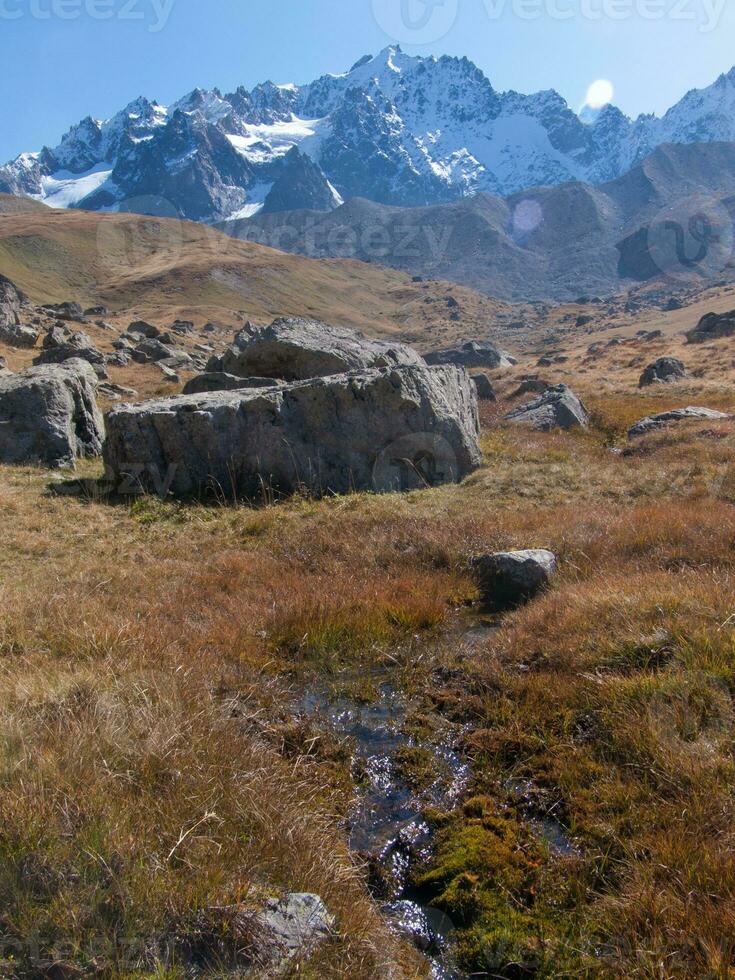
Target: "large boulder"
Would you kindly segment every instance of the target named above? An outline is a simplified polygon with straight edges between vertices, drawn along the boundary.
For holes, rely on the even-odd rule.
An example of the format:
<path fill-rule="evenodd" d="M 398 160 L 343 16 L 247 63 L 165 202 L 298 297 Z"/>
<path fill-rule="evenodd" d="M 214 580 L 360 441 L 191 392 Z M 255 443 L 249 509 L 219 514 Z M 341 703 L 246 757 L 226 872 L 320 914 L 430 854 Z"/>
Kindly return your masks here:
<path fill-rule="evenodd" d="M 578 427 L 586 428 L 589 424 L 590 419 L 586 409 L 574 392 L 565 385 L 561 384 L 550 387 L 535 400 L 512 411 L 505 416 L 506 420 L 519 424 L 527 425 L 538 431 L 549 431 L 556 428 L 567 429 Z"/>
<path fill-rule="evenodd" d="M 132 477 L 144 487 L 183 496 L 211 490 L 253 499 L 269 493 L 288 493 L 303 488 L 317 494 L 332 492 L 408 490 L 457 480 L 480 464 L 477 396 L 468 374 L 461 369 L 421 367 L 374 369 L 267 388 L 181 396 L 114 408 L 108 415 L 105 459 L 111 479 Z"/>
<path fill-rule="evenodd" d="M 84 360 L 68 360 L 64 364 L 33 367 L 18 374 L 0 374 L 0 461 L 4 463 L 23 464 L 39 463 L 51 467 L 72 466 L 76 458 L 99 455 L 102 448 L 104 424 L 96 402 L 97 377 L 92 367 Z"/>
<path fill-rule="evenodd" d="M 472 378 L 477 390 L 479 400 L 484 401 L 490 401 L 495 402 L 497 398 L 495 390 L 489 377 L 485 374 L 475 374 Z"/>
<path fill-rule="evenodd" d="M 659 383 L 672 383 L 686 378 L 687 374 L 686 368 L 682 361 L 674 357 L 665 356 L 648 365 L 642 374 L 639 383 L 640 388 Z"/>
<path fill-rule="evenodd" d="M 483 602 L 486 607 L 497 610 L 507 609 L 527 601 L 532 598 L 548 585 L 557 571 L 556 557 L 552 552 L 545 550 L 524 550 L 526 551 L 503 552 L 479 556 L 473 559 L 471 564 L 477 578 Z"/>
<path fill-rule="evenodd" d="M 686 334 L 687 343 L 700 343 L 723 337 L 731 336 L 735 331 L 735 310 L 720 314 L 709 313 L 702 317 L 697 326 Z"/>
<path fill-rule="evenodd" d="M 242 377 L 258 376 L 288 381 L 296 381 L 377 367 L 416 366 L 423 364 L 423 359 L 411 348 L 401 344 L 369 340 L 351 330 L 301 318 L 280 318 L 262 330 L 245 329 L 238 334 L 233 345 L 220 357 L 212 357 L 207 366 L 207 373 L 222 372 Z"/>
<path fill-rule="evenodd" d="M 725 413 L 702 407 L 688 407 L 668 411 L 644 418 L 635 423 L 628 432 L 628 439 L 637 438 L 681 422 L 693 420 L 722 420 L 731 417 Z"/>
<path fill-rule="evenodd" d="M 221 372 L 200 374 L 190 379 L 183 388 L 183 394 L 198 394 L 210 392 L 240 390 L 251 388 L 259 388 L 279 386 L 285 383 L 269 378 L 261 378 L 257 377 L 243 378 Z"/>
<path fill-rule="evenodd" d="M 461 346 L 432 352 L 425 355 L 425 362 L 431 365 L 454 365 L 469 368 L 507 369 L 518 362 L 514 357 L 490 342 L 468 342 Z"/>

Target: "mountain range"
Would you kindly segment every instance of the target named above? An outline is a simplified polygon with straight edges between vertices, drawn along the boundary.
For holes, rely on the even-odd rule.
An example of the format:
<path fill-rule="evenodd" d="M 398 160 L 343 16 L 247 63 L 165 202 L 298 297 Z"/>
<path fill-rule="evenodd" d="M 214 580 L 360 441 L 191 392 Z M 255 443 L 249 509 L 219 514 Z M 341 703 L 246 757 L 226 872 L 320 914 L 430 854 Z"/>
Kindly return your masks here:
<path fill-rule="evenodd" d="M 654 279 L 668 278 L 671 288 L 732 277 L 735 204 L 735 143 L 664 144 L 619 178 L 596 186 L 576 181 L 550 187 L 536 187 L 504 198 L 483 193 L 456 202 L 404 209 L 356 198 L 327 213 L 310 210 L 258 214 L 246 219 L 223 222 L 218 227 L 235 237 L 314 258 L 351 258 L 401 269 L 416 276 L 449 280 L 510 301 L 554 299 L 569 300 L 584 294 L 608 295 Z"/>
<path fill-rule="evenodd" d="M 735 68 L 707 88 L 690 92 L 661 118 L 646 114 L 633 121 L 612 105 L 581 117 L 553 90 L 528 95 L 496 91 L 482 71 L 466 58 L 410 56 L 391 46 L 377 56 L 365 56 L 344 74 L 326 75 L 305 86 L 264 83 L 249 91 L 242 87 L 229 94 L 197 89 L 167 108 L 141 96 L 105 122 L 88 117 L 72 127 L 57 146 L 23 154 L 0 169 L 0 192 L 32 197 L 55 207 L 154 213 L 210 222 L 297 210 L 329 211 L 356 197 L 385 206 L 409 207 L 448 204 L 479 194 L 507 197 L 540 185 L 554 186 L 574 181 L 595 185 L 619 179 L 662 145 L 735 141 Z"/>

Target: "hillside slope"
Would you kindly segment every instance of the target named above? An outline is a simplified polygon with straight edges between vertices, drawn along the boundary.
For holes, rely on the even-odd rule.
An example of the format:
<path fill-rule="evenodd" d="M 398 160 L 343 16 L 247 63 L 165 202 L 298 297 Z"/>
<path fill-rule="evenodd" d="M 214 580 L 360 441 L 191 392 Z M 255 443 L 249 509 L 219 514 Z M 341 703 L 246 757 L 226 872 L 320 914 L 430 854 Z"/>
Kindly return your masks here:
<path fill-rule="evenodd" d="M 236 240 L 203 225 L 176 220 L 58 210 L 0 195 L 0 272 L 12 280 L 37 303 L 75 299 L 86 305 L 102 303 L 114 311 L 123 310 L 161 322 L 180 317 L 201 322 L 211 319 L 230 325 L 247 318 L 261 323 L 279 315 L 300 314 L 351 326 L 376 335 L 400 333 L 408 339 L 431 338 L 438 341 L 453 337 L 461 325 L 469 333 L 488 333 L 502 305 L 466 288 L 438 282 L 412 283 L 406 274 L 363 262 L 311 260 Z M 456 309 L 462 310 L 462 324 L 456 321 Z"/>

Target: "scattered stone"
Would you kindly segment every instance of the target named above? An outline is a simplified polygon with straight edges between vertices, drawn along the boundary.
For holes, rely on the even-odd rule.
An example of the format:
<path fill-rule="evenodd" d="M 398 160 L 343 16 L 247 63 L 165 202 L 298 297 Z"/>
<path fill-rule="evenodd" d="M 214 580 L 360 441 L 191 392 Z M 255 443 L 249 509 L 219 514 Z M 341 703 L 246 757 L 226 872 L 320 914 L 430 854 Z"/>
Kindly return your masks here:
<path fill-rule="evenodd" d="M 722 314 L 709 313 L 702 317 L 695 329 L 687 332 L 686 337 L 688 343 L 700 343 L 719 338 L 731 336 L 735 331 L 735 309 Z"/>
<path fill-rule="evenodd" d="M 590 315 L 581 315 L 577 317 L 576 323 L 576 327 L 579 328 L 585 327 L 594 321 L 594 317 Z"/>
<path fill-rule="evenodd" d="M 538 367 L 549 367 L 553 366 L 553 359 L 547 356 L 543 356 L 538 359 L 537 364 Z"/>
<path fill-rule="evenodd" d="M 83 309 L 79 303 L 67 301 L 57 304 L 47 304 L 42 307 L 43 310 L 63 321 L 67 321 L 83 323 L 87 322 Z"/>
<path fill-rule="evenodd" d="M 184 387 L 183 394 L 198 394 L 219 391 L 226 391 L 283 386 L 286 383 L 270 378 L 261 378 L 257 377 L 243 378 L 221 372 L 216 373 L 204 373 L 196 376 L 188 381 Z"/>
<path fill-rule="evenodd" d="M 142 364 L 166 360 L 172 358 L 183 356 L 190 360 L 189 355 L 179 349 L 163 343 L 158 339 L 148 339 L 139 344 L 132 352 L 132 356 L 135 361 Z"/>
<path fill-rule="evenodd" d="M 559 428 L 567 430 L 576 427 L 588 428 L 590 420 L 588 413 L 581 401 L 568 386 L 562 384 L 550 387 L 535 400 L 510 412 L 505 416 L 506 420 L 527 425 L 538 431 L 549 431 L 555 428 Z"/>
<path fill-rule="evenodd" d="M 477 374 L 472 376 L 473 381 L 477 390 L 478 398 L 482 401 L 488 401 L 495 402 L 497 399 L 496 393 L 489 377 L 485 374 Z"/>
<path fill-rule="evenodd" d="M 328 939 L 334 927 L 334 918 L 329 914 L 323 901 L 318 895 L 305 893 L 292 893 L 279 900 L 273 899 L 268 901 L 264 910 L 255 914 L 252 921 L 267 939 L 272 969 L 276 965 L 281 967 L 294 958 L 310 954 L 316 946 Z"/>
<path fill-rule="evenodd" d="M 47 364 L 60 364 L 72 359 L 82 359 L 92 365 L 100 380 L 106 380 L 107 374 L 105 369 L 106 359 L 105 355 L 94 346 L 89 336 L 83 332 L 71 333 L 63 327 L 54 326 L 49 330 L 44 338 L 42 352 L 34 359 L 33 364 L 39 366 Z"/>
<path fill-rule="evenodd" d="M 0 321 L 0 341 L 13 347 L 24 348 L 31 348 L 35 346 L 39 337 L 39 331 L 34 327 L 19 323 L 15 324 L 2 324 Z"/>
<path fill-rule="evenodd" d="M 427 364 L 434 365 L 453 365 L 474 368 L 506 369 L 517 363 L 516 358 L 489 342 L 468 342 L 459 347 L 446 349 L 429 353 L 424 358 Z"/>
<path fill-rule="evenodd" d="M 135 389 L 123 386 L 110 382 L 102 382 L 98 388 L 98 393 L 109 400 L 116 401 L 123 399 L 132 399 L 137 397 L 138 393 Z"/>
<path fill-rule="evenodd" d="M 720 420 L 730 418 L 728 414 L 702 407 L 686 407 L 665 412 L 639 420 L 628 432 L 628 439 L 640 437 L 682 421 L 695 420 Z"/>
<path fill-rule="evenodd" d="M 105 355 L 105 363 L 107 366 L 118 367 L 125 367 L 132 361 L 131 353 L 124 349 L 115 351 L 114 353 Z"/>
<path fill-rule="evenodd" d="M 220 357 L 212 357 L 207 365 L 207 373 L 224 372 L 242 377 L 259 376 L 288 381 L 296 381 L 376 367 L 419 365 L 424 363 L 417 353 L 405 345 L 367 340 L 354 331 L 345 328 L 329 326 L 321 322 L 297 318 L 280 318 L 262 330 L 256 330 L 249 324 L 236 336 L 234 344 Z"/>
<path fill-rule="evenodd" d="M 215 324 L 211 322 L 209 322 L 203 326 L 202 331 L 204 333 L 213 333 L 218 331 L 219 327 Z"/>
<path fill-rule="evenodd" d="M 76 458 L 99 455 L 102 449 L 104 424 L 96 402 L 97 377 L 92 367 L 84 360 L 76 359 L 64 363 L 30 368 L 20 373 L 0 376 L 0 461 L 13 464 L 40 464 L 51 467 L 73 466 Z"/>
<path fill-rule="evenodd" d="M 0 373 L 12 373 L 8 367 L 6 358 L 4 356 L 0 356 Z"/>
<path fill-rule="evenodd" d="M 84 311 L 84 316 L 91 318 L 100 317 L 104 317 L 108 315 L 108 309 L 103 305 L 99 305 L 97 306 L 93 306 L 89 308 Z"/>
<path fill-rule="evenodd" d="M 481 461 L 476 393 L 467 372 L 450 367 L 436 368 L 423 366 L 367 370 L 268 388 L 181 396 L 115 408 L 107 415 L 106 465 L 113 479 L 132 472 L 143 485 L 153 487 L 166 476 L 172 493 L 183 497 L 213 489 L 253 499 L 267 492 L 288 493 L 304 488 L 316 494 L 407 490 L 456 481 L 476 468 Z"/>
<path fill-rule="evenodd" d="M 104 330 L 108 332 L 116 332 L 116 328 L 108 322 L 103 320 L 96 320 L 95 325 L 99 328 Z"/>
<path fill-rule="evenodd" d="M 150 339 L 155 339 L 160 335 L 161 331 L 155 326 L 143 320 L 139 320 L 131 323 L 127 329 L 128 334 L 138 334 Z"/>
<path fill-rule="evenodd" d="M 662 357 L 646 367 L 640 378 L 639 387 L 643 388 L 658 383 L 672 383 L 687 377 L 686 367 L 681 360 L 673 357 Z"/>
<path fill-rule="evenodd" d="M 663 308 L 665 312 L 671 312 L 683 309 L 683 303 L 678 299 L 674 297 L 671 297 L 664 306 Z"/>
<path fill-rule="evenodd" d="M 194 332 L 194 323 L 190 321 L 176 320 L 170 328 L 173 332 L 186 335 Z"/>
<path fill-rule="evenodd" d="M 547 586 L 557 571 L 556 557 L 552 552 L 545 550 L 527 550 L 512 552 L 504 552 L 480 556 L 472 559 L 471 565 L 477 577 L 483 603 L 487 608 L 498 610 L 511 608 L 531 599 Z"/>

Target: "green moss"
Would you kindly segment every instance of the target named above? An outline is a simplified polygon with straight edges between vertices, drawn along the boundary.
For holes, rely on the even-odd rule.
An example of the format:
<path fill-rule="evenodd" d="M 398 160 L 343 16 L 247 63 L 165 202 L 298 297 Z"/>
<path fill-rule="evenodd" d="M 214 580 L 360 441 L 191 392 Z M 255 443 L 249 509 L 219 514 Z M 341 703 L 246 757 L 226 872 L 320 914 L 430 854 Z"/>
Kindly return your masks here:
<path fill-rule="evenodd" d="M 447 915 L 456 926 L 455 953 L 460 969 L 502 977 L 528 976 L 559 976 L 580 954 L 572 952 L 570 937 L 575 899 L 569 892 L 568 875 L 560 874 L 546 850 L 512 813 L 501 811 L 489 797 L 478 797 L 468 801 L 458 813 L 443 817 L 437 830 L 437 845 L 434 859 L 417 881 L 417 886 L 433 905 Z"/>

